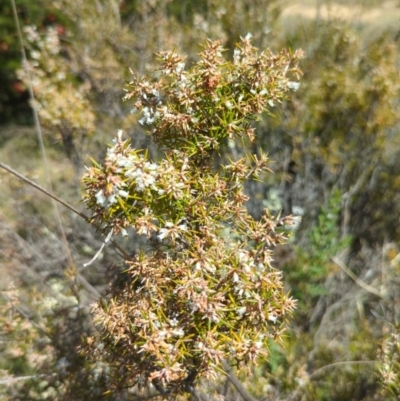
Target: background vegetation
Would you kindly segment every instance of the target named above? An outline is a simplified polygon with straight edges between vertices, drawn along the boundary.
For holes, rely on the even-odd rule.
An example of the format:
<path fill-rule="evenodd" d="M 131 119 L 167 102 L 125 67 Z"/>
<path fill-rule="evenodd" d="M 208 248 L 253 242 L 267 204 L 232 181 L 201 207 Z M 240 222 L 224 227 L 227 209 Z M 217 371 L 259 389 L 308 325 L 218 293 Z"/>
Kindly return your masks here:
<path fill-rule="evenodd" d="M 150 155 L 157 159 L 157 150 L 131 113 L 131 105 L 121 102 L 125 81 L 129 79 L 129 67 L 140 74 L 157 77 L 154 52 L 173 49 L 187 56 L 187 64 L 198 60 L 199 46 L 206 38 L 221 39 L 228 50 L 250 31 L 255 45 L 261 49 L 302 48 L 308 56 L 301 62 L 302 84 L 291 100 L 274 106 L 274 115 L 257 122 L 258 141 L 244 149 L 237 146 L 229 149 L 237 157 L 260 148 L 269 155 L 273 172 L 264 183 L 254 183 L 245 188 L 252 199 L 247 208 L 256 219 L 266 206 L 274 213 L 302 215 L 302 223 L 292 234 L 289 244 L 276 248 L 274 266 L 283 271 L 285 284 L 299 302 L 282 347 L 271 344 L 270 360 L 236 382 L 233 376 L 201 385 L 203 396 L 271 400 L 394 400 L 399 396 L 400 346 L 400 153 L 399 83 L 400 51 L 400 4 L 395 1 L 327 1 L 294 3 L 263 0 L 243 1 L 211 0 L 194 2 L 187 0 L 90 0 L 43 0 L 39 2 L 19 1 L 17 5 L 39 115 L 43 130 L 47 164 L 43 160 L 28 103 L 29 76 L 22 68 L 18 35 L 13 19 L 11 3 L 2 2 L 0 16 L 0 121 L 0 160 L 46 187 L 51 176 L 52 190 L 79 209 L 83 166 L 91 163 L 89 158 L 102 159 L 107 145 L 121 128 L 131 137 L 132 147 L 149 148 Z M 110 245 L 91 266 L 83 267 L 101 247 L 102 239 L 77 216 L 66 210 L 55 211 L 50 199 L 4 172 L 0 197 L 1 266 L 0 391 L 4 400 L 70 400 L 137 399 L 149 394 L 130 389 L 109 393 L 107 364 L 86 361 L 81 352 L 82 339 L 95 332 L 90 315 L 90 304 L 109 291 L 109 284 L 121 287 L 126 279 L 122 260 Z M 119 241 L 132 256 L 141 247 L 141 239 Z"/>

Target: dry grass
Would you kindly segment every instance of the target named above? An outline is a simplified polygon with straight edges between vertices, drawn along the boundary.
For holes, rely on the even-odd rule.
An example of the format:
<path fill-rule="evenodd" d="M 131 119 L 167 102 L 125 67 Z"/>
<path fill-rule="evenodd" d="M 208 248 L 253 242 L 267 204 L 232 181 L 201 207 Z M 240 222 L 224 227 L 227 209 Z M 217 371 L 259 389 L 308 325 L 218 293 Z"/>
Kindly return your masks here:
<path fill-rule="evenodd" d="M 285 7 L 281 15 L 281 24 L 283 29 L 288 30 L 294 29 L 295 26 L 306 24 L 317 18 L 325 20 L 339 20 L 346 21 L 364 29 L 367 36 L 373 35 L 377 35 L 384 30 L 391 28 L 394 30 L 400 30 L 400 3 L 397 1 L 386 1 L 377 6 L 367 6 L 361 2 L 354 2 L 349 5 L 340 4 L 339 2 L 321 1 L 302 1 L 301 3 L 294 2 Z"/>

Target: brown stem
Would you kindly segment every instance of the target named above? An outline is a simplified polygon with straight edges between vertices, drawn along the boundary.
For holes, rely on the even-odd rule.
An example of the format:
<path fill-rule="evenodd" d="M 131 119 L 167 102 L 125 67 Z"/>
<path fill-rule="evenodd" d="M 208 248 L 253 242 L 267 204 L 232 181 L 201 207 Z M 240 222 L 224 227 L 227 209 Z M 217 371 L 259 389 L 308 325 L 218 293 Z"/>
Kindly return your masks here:
<path fill-rule="evenodd" d="M 48 196 L 69 209 L 87 221 L 88 221 L 88 217 L 83 213 L 79 211 L 69 204 L 60 198 L 53 194 L 34 182 L 30 180 L 7 165 L 1 162 L 0 163 L 0 167 L 17 177 L 23 181 L 37 189 Z"/>
<path fill-rule="evenodd" d="M 223 360 L 222 364 L 228 378 L 234 386 L 245 401 L 258 401 L 250 395 L 243 386 L 242 384 L 234 374 L 231 368 L 227 362 Z"/>

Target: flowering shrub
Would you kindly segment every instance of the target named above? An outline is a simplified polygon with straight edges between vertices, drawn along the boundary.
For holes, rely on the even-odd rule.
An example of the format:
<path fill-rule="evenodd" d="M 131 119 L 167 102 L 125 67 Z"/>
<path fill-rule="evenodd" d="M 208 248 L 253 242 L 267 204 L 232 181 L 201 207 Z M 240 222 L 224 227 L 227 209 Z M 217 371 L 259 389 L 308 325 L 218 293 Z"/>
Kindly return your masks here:
<path fill-rule="evenodd" d="M 28 87 L 31 83 L 35 94 L 35 106 L 42 123 L 54 131 L 57 139 L 63 142 L 67 156 L 72 159 L 78 168 L 80 163 L 80 152 L 77 148 L 82 145 L 81 139 L 94 133 L 95 127 L 95 116 L 90 105 L 89 96 L 91 89 L 89 82 L 82 84 L 77 83 L 71 72 L 71 62 L 66 61 L 64 55 L 65 51 L 60 40 L 59 32 L 53 27 L 48 27 L 44 33 L 40 33 L 35 26 L 27 26 L 24 31 L 28 46 L 30 60 L 24 69 L 18 71 L 19 77 Z"/>
<path fill-rule="evenodd" d="M 220 42 L 208 42 L 195 65 L 187 71 L 182 57 L 173 52 L 160 53 L 162 78 L 158 81 L 133 76 L 124 99 L 135 103 L 132 112 L 140 113 L 139 120 L 165 155 L 160 162 L 149 160 L 146 151 L 131 148 L 129 140 L 123 140 L 121 129 L 113 145 L 108 150 L 104 163 L 90 167 L 84 178 L 85 190 L 84 201 L 92 212 L 91 221 L 111 237 L 120 233 L 127 236 L 129 227 L 148 238 L 149 249 L 126 261 L 130 280 L 124 289 L 113 289 L 109 300 L 103 300 L 94 307 L 95 320 L 101 331 L 101 339 L 89 339 L 89 345 L 94 357 L 110 364 L 111 383 L 117 387 L 151 384 L 162 394 L 176 394 L 192 390 L 197 377 L 215 377 L 224 360 L 241 367 L 268 356 L 268 344 L 271 339 L 279 341 L 285 329 L 286 318 L 294 309 L 295 301 L 284 293 L 280 272 L 271 267 L 274 246 L 285 241 L 285 234 L 274 229 L 293 223 L 290 216 L 280 219 L 271 217 L 267 209 L 259 222 L 252 218 L 245 206 L 244 182 L 249 179 L 260 179 L 269 168 L 266 154 L 249 155 L 237 160 L 222 160 L 218 166 L 215 159 L 222 147 L 233 141 L 253 141 L 256 135 L 250 123 L 287 97 L 288 91 L 298 89 L 297 79 L 300 74 L 297 65 L 303 52 L 273 54 L 269 49 L 259 54 L 247 37 L 234 49 L 233 62 L 225 61 Z"/>

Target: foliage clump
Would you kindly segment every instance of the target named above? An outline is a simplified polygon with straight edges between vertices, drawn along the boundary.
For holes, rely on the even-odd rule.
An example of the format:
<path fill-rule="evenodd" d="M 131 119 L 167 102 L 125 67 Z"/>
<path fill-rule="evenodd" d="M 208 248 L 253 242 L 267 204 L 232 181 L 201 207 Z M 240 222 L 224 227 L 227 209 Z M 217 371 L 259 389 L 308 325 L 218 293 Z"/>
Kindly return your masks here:
<path fill-rule="evenodd" d="M 382 362 L 379 370 L 383 384 L 384 389 L 386 393 L 398 398 L 400 395 L 400 328 L 393 325 L 391 327 L 391 332 L 387 334 L 382 346 L 381 353 L 381 358 Z"/>
<path fill-rule="evenodd" d="M 235 48 L 232 62 L 225 60 L 220 42 L 208 42 L 195 65 L 187 71 L 182 57 L 173 52 L 160 52 L 162 78 L 158 81 L 134 76 L 128 85 L 126 101 L 134 100 L 134 112 L 140 112 L 139 123 L 143 125 L 165 155 L 159 163 L 149 159 L 146 151 L 131 148 L 129 141 L 123 139 L 120 131 L 103 164 L 95 164 L 84 177 L 85 188 L 84 201 L 92 213 L 91 222 L 102 228 L 109 238 L 119 233 L 128 234 L 131 227 L 148 239 L 149 249 L 127 260 L 128 283 L 123 289 L 115 288 L 109 301 L 100 302 L 94 308 L 95 319 L 101 330 L 101 341 L 90 340 L 95 357 L 110 364 L 115 386 L 122 387 L 152 383 L 162 394 L 175 394 L 190 390 L 198 377 L 214 377 L 225 359 L 241 367 L 268 355 L 268 344 L 271 339 L 279 342 L 285 329 L 286 319 L 295 307 L 295 301 L 284 293 L 281 273 L 271 267 L 273 248 L 286 240 L 284 234 L 276 231 L 276 227 L 293 223 L 290 216 L 282 219 L 272 218 L 267 210 L 258 222 L 252 218 L 245 205 L 244 183 L 249 179 L 260 179 L 269 168 L 266 154 L 249 154 L 238 160 L 221 161 L 219 166 L 213 158 L 228 141 L 254 141 L 255 135 L 251 122 L 287 97 L 288 91 L 298 89 L 299 82 L 289 80 L 299 78 L 298 62 L 303 52 L 273 54 L 270 50 L 259 53 L 247 37 Z"/>

